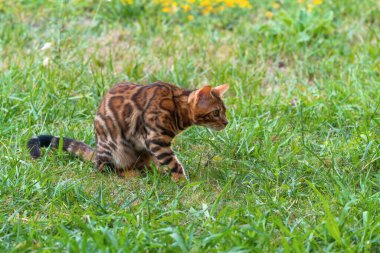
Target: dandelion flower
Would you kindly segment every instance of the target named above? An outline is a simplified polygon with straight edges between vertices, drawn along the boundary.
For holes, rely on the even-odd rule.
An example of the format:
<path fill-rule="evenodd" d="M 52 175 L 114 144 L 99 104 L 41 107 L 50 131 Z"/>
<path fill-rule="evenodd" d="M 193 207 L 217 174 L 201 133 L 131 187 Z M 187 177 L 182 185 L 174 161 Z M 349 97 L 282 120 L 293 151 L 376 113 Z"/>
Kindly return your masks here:
<path fill-rule="evenodd" d="M 129 5 L 133 4 L 133 0 L 121 0 L 121 3 L 125 5 L 128 4 Z"/>
<path fill-rule="evenodd" d="M 192 15 L 188 15 L 188 17 L 187 17 L 189 21 L 190 21 L 194 20 L 194 16 Z"/>
<path fill-rule="evenodd" d="M 162 12 L 167 13 L 169 13 L 173 10 L 169 7 L 164 7 L 162 10 Z"/>
<path fill-rule="evenodd" d="M 252 8 L 252 6 L 249 2 L 248 0 L 239 0 L 241 1 L 236 1 L 237 6 L 241 8 L 250 9 Z"/>
<path fill-rule="evenodd" d="M 186 12 L 191 10 L 191 6 L 187 4 L 183 4 L 182 6 L 181 4 L 181 9 Z"/>
<path fill-rule="evenodd" d="M 312 4 L 308 4 L 307 7 L 307 12 L 310 12 L 308 13 L 312 12 L 313 8 L 313 5 Z"/>
<path fill-rule="evenodd" d="M 229 7 L 234 7 L 235 3 L 235 1 L 233 0 L 226 0 L 224 1 L 226 6 Z"/>
<path fill-rule="evenodd" d="M 268 11 L 265 13 L 266 17 L 271 19 L 273 17 L 273 13 L 269 11 Z"/>
<path fill-rule="evenodd" d="M 315 5 L 319 5 L 323 3 L 323 0 L 313 0 L 313 4 Z"/>
<path fill-rule="evenodd" d="M 202 13 L 205 15 L 209 14 L 210 13 L 213 11 L 213 8 L 210 4 L 210 6 L 208 6 L 204 9 L 203 9 Z"/>
<path fill-rule="evenodd" d="M 209 0 L 201 0 L 200 2 L 200 6 L 204 7 L 211 6 L 211 1 Z"/>
<path fill-rule="evenodd" d="M 280 4 L 276 3 L 273 3 L 272 6 L 273 9 L 279 9 L 281 7 Z"/>

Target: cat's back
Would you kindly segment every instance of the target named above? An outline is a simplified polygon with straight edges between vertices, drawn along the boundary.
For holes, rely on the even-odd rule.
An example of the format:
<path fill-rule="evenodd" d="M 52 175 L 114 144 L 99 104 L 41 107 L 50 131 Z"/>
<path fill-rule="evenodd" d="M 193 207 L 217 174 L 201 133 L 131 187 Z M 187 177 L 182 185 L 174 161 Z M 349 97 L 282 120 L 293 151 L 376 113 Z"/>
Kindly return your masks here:
<path fill-rule="evenodd" d="M 134 94 L 139 92 L 143 91 L 145 86 L 143 85 L 132 83 L 126 82 L 128 83 L 119 83 L 114 85 L 106 94 L 104 98 L 107 99 L 109 99 L 113 97 L 123 97 L 123 99 L 131 99 Z"/>
<path fill-rule="evenodd" d="M 122 83 L 114 85 L 105 95 L 99 107 L 97 115 L 102 116 L 112 116 L 116 118 L 123 119 L 132 117 L 135 118 L 143 114 L 148 109 L 152 109 L 156 108 L 158 111 L 162 101 L 166 101 L 171 100 L 176 93 L 181 90 L 179 87 L 165 82 L 158 81 L 147 85 L 143 85 L 132 83 Z"/>
<path fill-rule="evenodd" d="M 132 83 L 122 83 L 114 85 L 106 94 L 103 100 L 103 103 L 106 102 L 106 107 L 110 108 L 118 108 L 122 105 L 129 105 L 133 107 L 138 110 L 143 110 L 148 106 L 149 106 L 152 99 L 156 100 L 160 100 L 170 98 L 179 88 L 171 84 L 159 81 L 158 81 L 151 84 L 143 85 Z"/>

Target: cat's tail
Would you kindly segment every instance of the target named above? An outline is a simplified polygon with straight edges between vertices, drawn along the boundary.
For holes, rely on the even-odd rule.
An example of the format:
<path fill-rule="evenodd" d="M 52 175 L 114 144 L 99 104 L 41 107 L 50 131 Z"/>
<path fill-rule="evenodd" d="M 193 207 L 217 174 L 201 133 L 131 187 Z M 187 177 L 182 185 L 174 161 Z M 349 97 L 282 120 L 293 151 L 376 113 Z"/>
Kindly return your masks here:
<path fill-rule="evenodd" d="M 83 157 L 84 160 L 91 161 L 95 160 L 94 154 L 94 150 L 89 146 L 82 142 L 75 140 L 67 138 L 62 138 L 62 149 L 74 155 Z M 41 135 L 36 137 L 29 139 L 27 146 L 30 151 L 30 153 L 33 158 L 37 158 L 41 156 L 40 147 L 47 147 L 58 148 L 59 146 L 60 137 L 53 136 L 49 135 Z"/>

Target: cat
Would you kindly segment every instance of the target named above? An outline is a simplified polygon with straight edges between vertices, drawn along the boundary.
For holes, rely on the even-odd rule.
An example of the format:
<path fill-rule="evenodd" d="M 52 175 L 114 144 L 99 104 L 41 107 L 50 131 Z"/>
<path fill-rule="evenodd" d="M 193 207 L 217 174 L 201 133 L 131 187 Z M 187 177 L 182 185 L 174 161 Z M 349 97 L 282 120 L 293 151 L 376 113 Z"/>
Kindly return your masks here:
<path fill-rule="evenodd" d="M 107 168 L 111 168 L 121 176 L 136 174 L 150 167 L 151 161 L 158 166 L 164 167 L 163 172 L 170 171 L 173 181 L 177 181 L 183 178 L 189 179 L 184 168 L 175 155 L 171 148 L 171 143 L 174 137 L 187 128 L 193 125 L 204 126 L 218 131 L 224 129 L 228 123 L 226 116 L 226 107 L 222 100 L 223 94 L 228 90 L 229 86 L 225 84 L 212 88 L 208 85 L 196 90 L 185 90 L 172 84 L 159 81 L 148 85 L 142 85 L 131 83 L 125 83 L 117 84 L 104 96 L 94 120 L 96 148 L 95 150 L 82 142 L 67 138 L 62 138 L 62 149 L 78 156 L 82 156 L 84 160 L 93 161 L 98 170 L 103 171 Z M 41 135 L 28 141 L 27 146 L 33 159 L 41 156 L 40 147 L 59 147 L 60 138 L 49 135 Z"/>

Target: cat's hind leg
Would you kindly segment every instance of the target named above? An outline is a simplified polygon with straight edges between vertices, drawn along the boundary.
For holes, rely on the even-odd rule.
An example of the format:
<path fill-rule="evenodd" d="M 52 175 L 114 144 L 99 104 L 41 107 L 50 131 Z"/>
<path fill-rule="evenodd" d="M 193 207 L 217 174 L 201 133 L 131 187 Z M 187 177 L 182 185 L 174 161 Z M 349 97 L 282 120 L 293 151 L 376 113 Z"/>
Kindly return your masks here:
<path fill-rule="evenodd" d="M 95 167 L 98 171 L 103 172 L 110 171 L 108 170 L 114 171 L 115 169 L 115 167 L 111 156 L 106 153 L 96 151 L 95 154 Z"/>
<path fill-rule="evenodd" d="M 127 167 L 122 170 L 117 171 L 119 176 L 124 177 L 137 177 L 142 175 L 148 169 L 150 169 L 150 165 L 152 158 L 150 154 L 146 151 L 142 151 L 138 152 L 135 152 L 135 153 L 132 157 L 131 162 L 133 161 L 130 166 Z"/>
<path fill-rule="evenodd" d="M 123 145 L 122 150 L 121 149 L 115 154 L 114 154 L 118 169 L 116 171 L 119 176 L 126 177 L 132 177 L 139 176 L 144 173 L 148 169 L 150 168 L 151 156 L 147 150 L 141 150 L 139 151 L 135 150 L 134 146 L 129 144 L 125 144 L 127 145 Z"/>

